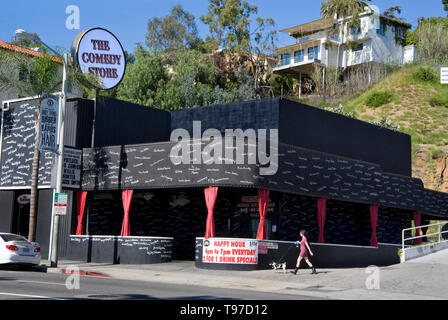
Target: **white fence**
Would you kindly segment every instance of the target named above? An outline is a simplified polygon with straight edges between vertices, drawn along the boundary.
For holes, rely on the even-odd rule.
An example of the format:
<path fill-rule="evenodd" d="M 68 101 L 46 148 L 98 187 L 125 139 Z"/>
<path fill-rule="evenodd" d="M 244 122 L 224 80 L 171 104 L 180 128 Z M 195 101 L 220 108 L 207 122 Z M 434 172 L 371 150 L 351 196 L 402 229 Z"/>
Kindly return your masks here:
<path fill-rule="evenodd" d="M 448 230 L 446 231 L 442 231 L 443 225 L 447 224 L 447 221 L 444 221 L 436 223 L 417 227 L 407 228 L 402 230 L 402 250 L 401 261 L 404 262 L 408 260 L 444 249 L 448 248 L 448 241 L 443 241 L 443 234 L 448 234 Z M 425 238 L 436 238 L 437 240 L 428 242 L 424 244 L 420 245 L 410 244 L 412 245 L 406 244 L 406 241 L 415 240 Z M 428 227 L 432 227 L 437 225 L 437 232 L 426 234 L 422 234 L 421 229 Z M 412 236 L 412 231 L 417 231 L 415 230 L 420 230 L 420 235 Z M 406 237 L 405 234 L 411 232 L 411 237 Z"/>

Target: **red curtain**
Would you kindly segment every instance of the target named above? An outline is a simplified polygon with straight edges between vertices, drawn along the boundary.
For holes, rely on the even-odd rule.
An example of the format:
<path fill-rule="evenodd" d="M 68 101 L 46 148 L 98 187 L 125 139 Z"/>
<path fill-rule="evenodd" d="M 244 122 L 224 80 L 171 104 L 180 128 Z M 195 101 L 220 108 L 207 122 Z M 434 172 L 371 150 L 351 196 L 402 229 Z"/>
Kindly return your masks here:
<path fill-rule="evenodd" d="M 318 238 L 318 243 L 325 243 L 324 235 L 324 231 L 326 212 L 326 203 L 327 199 L 322 198 L 317 200 L 317 217 L 319 233 Z"/>
<path fill-rule="evenodd" d="M 78 222 L 76 231 L 76 235 L 83 235 L 83 223 L 85 207 L 86 199 L 87 195 L 87 191 L 78 191 L 77 194 L 77 218 Z"/>
<path fill-rule="evenodd" d="M 421 225 L 421 214 L 416 212 L 415 211 L 413 215 L 414 221 L 415 228 L 416 227 L 420 227 Z M 422 238 L 416 238 L 418 239 L 414 239 L 414 244 L 418 245 L 421 244 L 422 244 Z M 415 234 L 415 236 L 420 236 L 420 228 L 417 228 Z"/>
<path fill-rule="evenodd" d="M 218 188 L 219 187 L 209 187 L 204 189 L 205 199 L 208 213 L 207 218 L 206 225 L 205 238 L 211 238 L 216 236 L 215 233 L 215 227 L 213 213 L 214 208 L 217 196 Z"/>
<path fill-rule="evenodd" d="M 266 227 L 265 218 L 266 218 L 269 200 L 269 190 L 262 189 L 258 189 L 258 204 L 259 208 L 260 220 L 256 239 L 257 239 L 261 240 L 266 239 Z"/>
<path fill-rule="evenodd" d="M 377 235 L 376 228 L 377 230 L 378 214 L 378 206 L 372 205 L 371 204 L 370 208 L 371 232 L 371 237 L 370 246 L 377 247 L 378 247 Z"/>
<path fill-rule="evenodd" d="M 130 228 L 129 214 L 131 203 L 133 192 L 133 190 L 123 190 L 122 193 L 122 199 L 124 211 L 124 215 L 121 232 L 121 236 L 129 236 L 131 235 Z"/>

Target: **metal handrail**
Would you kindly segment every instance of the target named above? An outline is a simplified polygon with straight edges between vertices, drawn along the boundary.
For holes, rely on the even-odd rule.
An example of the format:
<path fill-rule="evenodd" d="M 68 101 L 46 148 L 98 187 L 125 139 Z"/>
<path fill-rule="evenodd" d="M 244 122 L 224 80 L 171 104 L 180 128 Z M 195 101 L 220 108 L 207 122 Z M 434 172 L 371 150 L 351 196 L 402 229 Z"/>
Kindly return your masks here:
<path fill-rule="evenodd" d="M 438 242 L 439 244 L 442 240 L 442 234 L 448 233 L 448 231 L 441 231 L 441 226 L 448 223 L 448 221 L 442 221 L 444 222 L 440 222 L 432 224 L 424 225 L 416 227 L 412 227 L 408 228 L 402 230 L 402 249 L 404 252 L 405 248 L 405 242 L 408 240 L 418 239 L 421 238 L 425 238 L 429 236 L 438 235 Z M 418 236 L 416 236 L 405 238 L 405 232 L 407 231 L 411 231 L 427 227 L 431 227 L 432 226 L 438 226 L 438 232 L 424 235 L 422 234 Z M 408 245 L 409 248 L 413 245 Z"/>

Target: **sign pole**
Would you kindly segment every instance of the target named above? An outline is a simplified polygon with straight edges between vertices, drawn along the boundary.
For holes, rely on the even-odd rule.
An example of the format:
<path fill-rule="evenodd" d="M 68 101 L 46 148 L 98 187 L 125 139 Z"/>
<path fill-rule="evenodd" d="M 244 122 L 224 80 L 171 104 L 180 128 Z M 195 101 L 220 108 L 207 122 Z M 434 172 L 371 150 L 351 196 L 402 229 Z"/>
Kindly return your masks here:
<path fill-rule="evenodd" d="M 64 141 L 64 137 L 65 129 L 64 131 L 65 121 L 66 93 L 67 76 L 67 72 L 68 62 L 67 54 L 63 54 L 63 70 L 62 97 L 60 105 L 59 128 L 59 149 L 58 154 L 56 183 L 55 194 L 53 198 L 53 214 L 52 235 L 52 239 L 50 255 L 50 262 L 52 267 L 57 267 L 58 259 L 58 247 L 59 225 L 60 216 L 59 216 L 54 209 L 55 204 L 55 200 L 57 196 L 62 190 L 62 179 L 63 161 Z"/>

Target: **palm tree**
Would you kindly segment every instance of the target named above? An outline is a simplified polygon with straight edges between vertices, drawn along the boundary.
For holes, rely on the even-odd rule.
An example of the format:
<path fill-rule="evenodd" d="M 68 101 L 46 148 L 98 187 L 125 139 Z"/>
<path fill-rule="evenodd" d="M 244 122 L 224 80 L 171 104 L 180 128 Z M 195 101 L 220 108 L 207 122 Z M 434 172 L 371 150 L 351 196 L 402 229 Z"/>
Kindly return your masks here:
<path fill-rule="evenodd" d="M 370 7 L 369 3 L 373 0 L 322 0 L 321 7 L 321 17 L 329 19 L 334 19 L 335 15 L 339 19 L 343 19 L 342 22 L 338 22 L 338 31 L 341 36 L 343 30 L 346 18 L 351 17 L 350 25 L 353 27 L 357 27 L 360 23 L 360 19 L 359 17 L 361 13 L 365 12 L 365 8 Z M 339 38 L 337 63 L 336 67 L 338 70 L 339 66 L 340 48 L 343 43 L 342 36 L 340 40 Z"/>

